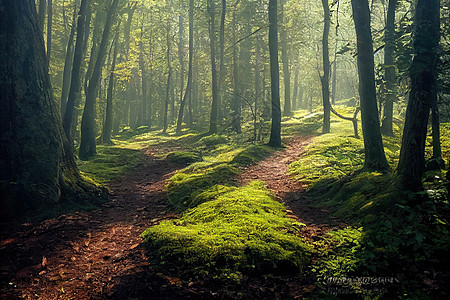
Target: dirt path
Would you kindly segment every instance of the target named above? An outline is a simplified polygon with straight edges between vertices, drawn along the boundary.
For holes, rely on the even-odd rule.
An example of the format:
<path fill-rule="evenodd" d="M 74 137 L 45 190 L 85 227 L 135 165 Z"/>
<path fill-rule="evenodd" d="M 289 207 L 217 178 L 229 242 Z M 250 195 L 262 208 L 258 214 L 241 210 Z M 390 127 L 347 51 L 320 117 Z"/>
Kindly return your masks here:
<path fill-rule="evenodd" d="M 165 181 L 179 166 L 171 164 L 167 161 L 154 158 L 153 154 L 148 149 L 146 162 L 133 173 L 110 184 L 112 199 L 101 208 L 90 212 L 82 212 L 65 215 L 36 224 L 23 224 L 8 233 L 0 228 L 0 299 L 152 299 L 188 299 L 213 298 L 214 294 L 207 283 L 198 282 L 194 285 L 181 285 L 178 279 L 165 276 L 152 270 L 151 262 L 147 259 L 141 241 L 140 234 L 147 228 L 160 220 L 177 217 L 166 211 L 167 194 L 163 190 Z M 326 211 L 309 208 L 304 197 L 301 184 L 293 181 L 287 176 L 288 164 L 297 159 L 303 152 L 303 148 L 311 139 L 302 137 L 293 137 L 285 151 L 278 151 L 266 160 L 248 168 L 239 177 L 240 184 L 257 179 L 265 181 L 270 189 L 288 206 L 288 214 L 307 225 L 305 232 L 308 237 L 312 238 L 331 228 L 326 222 Z M 307 281 L 300 280 L 296 277 L 272 284 L 284 287 L 290 295 L 301 295 Z M 249 288 L 260 290 L 267 288 L 268 282 L 249 280 Z"/>
<path fill-rule="evenodd" d="M 154 274 L 141 246 L 140 234 L 159 218 L 175 217 L 165 212 L 167 195 L 163 190 L 164 182 L 177 167 L 164 160 L 158 160 L 149 155 L 147 161 L 133 173 L 110 184 L 113 199 L 98 210 L 65 215 L 36 224 L 23 224 L 14 232 L 0 232 L 0 299 L 100 299 L 111 298 L 120 299 L 123 294 L 125 299 L 135 291 L 144 294 L 164 297 L 168 279 Z"/>

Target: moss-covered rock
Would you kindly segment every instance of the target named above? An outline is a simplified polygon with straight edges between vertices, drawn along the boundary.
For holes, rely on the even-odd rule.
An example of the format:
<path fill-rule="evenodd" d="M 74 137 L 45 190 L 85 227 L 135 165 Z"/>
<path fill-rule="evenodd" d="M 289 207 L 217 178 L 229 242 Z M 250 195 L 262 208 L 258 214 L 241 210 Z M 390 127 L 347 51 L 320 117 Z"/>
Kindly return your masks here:
<path fill-rule="evenodd" d="M 259 161 L 263 160 L 269 156 L 273 151 L 270 147 L 266 146 L 256 145 L 251 145 L 236 155 L 231 162 L 231 163 L 236 165 L 239 166 L 246 166 L 254 164 Z"/>

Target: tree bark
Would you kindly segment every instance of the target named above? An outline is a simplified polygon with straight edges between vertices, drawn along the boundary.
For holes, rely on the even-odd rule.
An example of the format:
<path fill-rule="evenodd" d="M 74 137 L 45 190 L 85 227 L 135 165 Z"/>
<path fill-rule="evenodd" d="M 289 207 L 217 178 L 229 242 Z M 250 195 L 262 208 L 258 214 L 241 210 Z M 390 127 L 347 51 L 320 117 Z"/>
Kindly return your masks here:
<path fill-rule="evenodd" d="M 328 0 L 322 0 L 322 4 L 324 13 L 324 26 L 322 42 L 323 66 L 323 76 L 321 76 L 322 93 L 323 107 L 324 115 L 323 122 L 323 126 L 322 133 L 329 133 L 331 121 L 330 122 L 331 114 L 330 96 L 329 85 L 330 72 L 329 49 L 329 43 L 328 43 L 330 27 L 330 13 Z"/>
<path fill-rule="evenodd" d="M 272 115 L 271 132 L 270 139 L 268 145 L 274 147 L 281 147 L 281 111 L 280 104 L 279 81 L 279 72 L 278 49 L 278 36 L 277 29 L 278 25 L 277 16 L 277 0 L 269 0 L 269 8 L 268 12 L 269 18 L 269 45 L 270 63 L 271 85 Z"/>
<path fill-rule="evenodd" d="M 115 69 L 118 49 L 119 29 L 120 27 L 118 26 L 116 34 L 114 41 L 114 48 L 112 60 L 111 65 L 109 80 L 107 94 L 107 100 L 105 118 L 102 135 L 102 142 L 105 144 L 112 144 L 111 137 L 112 126 L 113 118 L 113 96 L 115 81 L 115 73 L 114 75 Z"/>
<path fill-rule="evenodd" d="M 52 36 L 52 32 L 53 14 L 53 9 L 52 0 L 48 0 L 48 4 L 47 25 L 47 59 L 49 63 L 51 58 Z"/>
<path fill-rule="evenodd" d="M 373 46 L 370 22 L 370 14 L 368 0 L 352 0 L 353 15 L 357 37 L 357 53 L 359 81 L 359 89 L 361 109 L 361 115 L 365 154 L 364 169 L 370 171 L 377 171 L 384 172 L 390 169 L 386 159 L 380 130 L 380 126 L 378 114 L 375 84 Z"/>
<path fill-rule="evenodd" d="M 71 126 L 73 118 L 74 112 L 75 102 L 79 95 L 81 86 L 80 79 L 80 71 L 83 58 L 84 39 L 89 38 L 85 34 L 85 26 L 90 26 L 86 22 L 87 9 L 89 0 L 81 0 L 81 4 L 77 24 L 77 37 L 75 46 L 72 70 L 71 80 L 67 103 L 63 119 L 63 128 L 66 135 L 69 141 L 72 141 L 71 130 Z"/>
<path fill-rule="evenodd" d="M 236 40 L 236 33 L 237 29 L 236 18 L 236 12 L 239 1 L 236 1 L 234 7 L 232 21 L 232 32 L 233 54 L 233 75 L 234 91 L 231 104 L 230 102 L 232 121 L 232 130 L 237 133 L 241 133 L 241 106 L 239 97 L 240 91 L 239 77 L 238 56 L 237 52 L 238 52 Z"/>
<path fill-rule="evenodd" d="M 226 0 L 222 0 L 222 7 L 220 25 L 219 36 L 220 62 L 219 66 L 218 85 L 217 98 L 218 122 L 221 123 L 222 121 L 222 106 L 223 90 L 223 86 L 225 74 L 225 66 L 224 55 L 225 45 L 224 47 L 225 41 L 225 29 L 226 7 Z"/>
<path fill-rule="evenodd" d="M 81 139 L 79 153 L 80 160 L 87 160 L 96 154 L 95 129 L 95 103 L 97 92 L 99 82 L 101 78 L 101 70 L 104 64 L 109 40 L 109 33 L 111 29 L 113 18 L 117 8 L 119 0 L 113 0 L 107 15 L 104 29 L 97 59 L 96 60 L 91 79 L 90 78 L 81 124 Z"/>
<path fill-rule="evenodd" d="M 77 11 L 78 7 L 78 1 L 76 1 L 74 7 L 73 18 L 72 25 L 67 44 L 63 74 L 63 78 L 61 90 L 61 118 L 63 118 L 65 113 L 70 85 L 72 72 L 70 71 L 73 66 L 74 54 L 74 40 L 76 28 Z"/>
<path fill-rule="evenodd" d="M 193 69 L 192 71 L 193 65 L 193 50 L 194 52 L 193 43 L 193 21 L 194 7 L 193 0 L 189 0 L 189 51 L 188 56 L 189 54 L 188 63 L 188 77 L 186 89 L 184 95 L 181 100 L 180 105 L 179 113 L 177 122 L 176 133 L 181 134 L 184 111 L 187 99 L 191 100 L 190 99 L 192 81 Z M 193 115 L 189 114 L 189 120 L 191 121 Z M 180 44 L 182 39 L 180 34 Z M 189 104 L 189 109 L 191 109 L 191 104 Z"/>
<path fill-rule="evenodd" d="M 298 89 L 298 79 L 299 73 L 298 68 L 297 66 L 294 75 L 294 87 L 292 101 L 292 110 L 294 111 L 298 109 Z"/>
<path fill-rule="evenodd" d="M 47 2 L 46 0 L 39 0 L 39 8 L 38 21 L 38 25 L 41 32 L 42 33 L 44 32 L 45 16 L 46 16 Z"/>
<path fill-rule="evenodd" d="M 168 113 L 170 98 L 170 90 L 172 73 L 171 56 L 170 29 L 170 23 L 168 19 L 167 21 L 166 35 L 167 49 L 167 56 L 168 74 L 167 78 L 166 91 L 164 108 L 163 133 L 167 133 L 166 132 L 168 128 Z"/>
<path fill-rule="evenodd" d="M 75 162 L 71 147 L 64 136 L 58 111 L 53 101 L 42 32 L 38 25 L 35 2 L 31 0 L 0 0 L 0 85 L 2 89 L 0 93 L 0 129 L 0 194 L 0 219 L 5 220 L 27 214 L 36 215 L 59 202 L 89 200 L 92 195 L 87 192 L 92 191 L 96 193 L 100 191 L 84 182 L 81 178 Z"/>
<path fill-rule="evenodd" d="M 416 191 L 422 189 L 422 177 L 425 165 L 425 159 L 424 155 L 428 121 L 430 112 L 437 92 L 437 72 L 438 50 L 440 38 L 440 0 L 418 0 L 415 17 L 416 35 L 414 41 L 414 58 L 410 69 L 411 89 L 407 108 L 398 168 L 397 172 L 400 186 L 403 190 Z"/>
<path fill-rule="evenodd" d="M 212 90 L 212 100 L 210 118 L 210 128 L 208 134 L 213 134 L 217 133 L 219 103 L 218 102 L 218 94 L 217 73 L 216 69 L 215 46 L 215 5 L 214 0 L 207 0 L 208 11 L 210 16 L 209 23 L 210 52 L 211 60 L 211 70 L 212 76 L 211 80 Z"/>
<path fill-rule="evenodd" d="M 280 17 L 279 24 L 281 25 L 280 29 L 280 33 L 281 55 L 283 68 L 284 84 L 284 105 L 283 116 L 291 116 L 291 91 L 290 87 L 291 83 L 289 64 L 288 45 L 286 29 L 284 21 L 284 4 L 286 0 L 280 0 Z"/>
<path fill-rule="evenodd" d="M 395 42 L 395 13 L 397 2 L 397 0 L 389 0 L 385 33 L 384 62 L 385 74 L 386 90 L 385 105 L 384 103 L 383 118 L 381 128 L 381 133 L 387 136 L 393 136 L 393 104 L 396 96 L 395 71 L 396 68 L 394 60 Z"/>

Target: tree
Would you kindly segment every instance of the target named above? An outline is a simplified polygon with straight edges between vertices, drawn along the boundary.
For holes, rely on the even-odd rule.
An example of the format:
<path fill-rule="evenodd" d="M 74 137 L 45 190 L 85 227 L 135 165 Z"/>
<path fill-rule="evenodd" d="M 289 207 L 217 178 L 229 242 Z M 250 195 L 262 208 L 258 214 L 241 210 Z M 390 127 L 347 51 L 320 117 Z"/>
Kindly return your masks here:
<path fill-rule="evenodd" d="M 239 77 L 238 58 L 238 54 L 236 34 L 237 29 L 236 14 L 237 7 L 240 1 L 241 0 L 236 0 L 233 11 L 232 24 L 232 33 L 233 55 L 233 75 L 234 91 L 230 106 L 231 108 L 232 126 L 232 130 L 237 133 L 241 133 L 241 105 L 239 97 L 240 91 Z"/>
<path fill-rule="evenodd" d="M 324 27 L 322 41 L 323 68 L 323 76 L 320 76 L 321 83 L 322 87 L 322 93 L 324 116 L 322 133 L 330 133 L 330 122 L 331 112 L 330 97 L 329 84 L 330 72 L 329 49 L 329 45 L 328 41 L 330 28 L 330 13 L 328 0 L 322 0 L 323 9 L 324 13 Z"/>
<path fill-rule="evenodd" d="M 440 22 L 439 18 L 440 0 L 418 0 L 415 16 L 414 58 L 410 69 L 411 89 L 407 108 L 398 168 L 397 173 L 400 187 L 405 190 L 416 191 L 422 189 L 422 176 L 424 171 L 425 163 L 424 153 L 429 115 L 437 94 L 437 73 L 438 51 L 440 36 Z"/>
<path fill-rule="evenodd" d="M 101 72 L 106 56 L 109 40 L 109 34 L 112 24 L 114 15 L 117 9 L 119 0 L 113 0 L 107 14 L 105 25 L 100 45 L 98 54 L 89 84 L 86 96 L 85 106 L 84 107 L 81 125 L 81 139 L 79 153 L 80 159 L 87 160 L 96 154 L 95 129 L 95 103 L 98 85 L 101 78 Z"/>
<path fill-rule="evenodd" d="M 361 116 L 365 155 L 364 168 L 369 171 L 379 171 L 384 172 L 389 169 L 385 154 L 380 130 L 380 126 L 378 114 L 375 84 L 373 44 L 372 39 L 370 21 L 370 14 L 368 0 L 352 0 L 353 17 L 357 36 L 357 53 L 359 84 L 359 88 L 361 111 Z"/>
<path fill-rule="evenodd" d="M 63 127 L 66 137 L 70 140 L 72 139 L 71 134 L 71 130 L 73 119 L 75 103 L 78 96 L 79 97 L 81 81 L 80 80 L 80 71 L 83 58 L 84 47 L 85 41 L 88 37 L 85 34 L 85 27 L 89 27 L 89 24 L 87 24 L 87 14 L 88 4 L 89 0 L 82 0 L 78 17 L 77 26 L 77 37 L 74 51 L 74 55 L 72 68 L 72 72 L 69 91 L 68 95 L 68 99 L 65 110 L 63 118 Z M 66 62 L 66 63 L 70 63 L 70 60 Z"/>
<path fill-rule="evenodd" d="M 288 45 L 286 27 L 286 23 L 284 20 L 284 5 L 287 0 L 280 0 L 280 17 L 279 24 L 281 25 L 280 29 L 280 33 L 281 55 L 283 68 L 284 86 L 284 105 L 283 116 L 291 116 L 291 91 L 290 87 L 291 83 L 289 65 Z"/>
<path fill-rule="evenodd" d="M 188 79 L 185 93 L 181 100 L 180 105 L 178 118 L 177 122 L 176 133 L 179 134 L 181 133 L 181 129 L 183 118 L 184 111 L 186 100 L 189 96 L 191 92 L 193 65 L 193 23 L 194 7 L 193 0 L 189 0 L 189 42 L 188 75 Z M 181 89 L 182 91 L 183 84 Z M 180 39 L 181 41 L 181 36 Z"/>
<path fill-rule="evenodd" d="M 381 129 L 382 134 L 389 136 L 393 136 L 393 105 L 395 98 L 395 64 L 394 60 L 395 40 L 395 13 L 397 2 L 397 0 L 389 0 L 385 33 L 384 61 L 385 75 L 386 91 L 386 95 L 383 113 L 384 111 Z"/>
<path fill-rule="evenodd" d="M 163 132 L 165 134 L 168 128 L 168 113 L 170 97 L 171 80 L 172 74 L 171 54 L 170 27 L 170 22 L 169 17 L 167 20 L 166 33 L 167 53 L 166 51 L 167 57 L 167 62 L 168 72 L 166 88 L 164 109 Z"/>
<path fill-rule="evenodd" d="M 278 37 L 277 28 L 278 24 L 277 17 L 277 0 L 269 0 L 269 6 L 268 10 L 269 20 L 269 42 L 270 64 L 271 85 L 272 115 L 271 132 L 270 139 L 268 145 L 274 147 L 281 147 L 281 110 L 280 105 L 279 82 L 279 72 L 278 49 Z"/>
<path fill-rule="evenodd" d="M 208 134 L 213 134 L 217 133 L 218 113 L 219 105 L 218 92 L 217 73 L 216 69 L 215 48 L 215 5 L 214 0 L 208 0 L 207 3 L 208 12 L 210 16 L 209 23 L 210 52 L 211 62 L 211 77 L 212 101 L 210 117 L 210 128 Z"/>
<path fill-rule="evenodd" d="M 51 57 L 52 38 L 52 34 L 53 14 L 53 5 L 52 0 L 48 0 L 47 27 L 47 58 L 49 62 Z"/>
<path fill-rule="evenodd" d="M 33 0 L 0 0 L 0 84 L 2 88 L 0 94 L 0 129 L 0 183 L 0 216 L 3 220 L 32 212 L 36 216 L 36 209 L 46 208 L 59 202 L 92 197 L 89 193 L 94 192 L 98 195 L 100 191 L 82 180 L 74 160 L 72 148 L 65 138 L 58 112 L 53 100 L 42 31 L 38 27 L 36 8 Z"/>

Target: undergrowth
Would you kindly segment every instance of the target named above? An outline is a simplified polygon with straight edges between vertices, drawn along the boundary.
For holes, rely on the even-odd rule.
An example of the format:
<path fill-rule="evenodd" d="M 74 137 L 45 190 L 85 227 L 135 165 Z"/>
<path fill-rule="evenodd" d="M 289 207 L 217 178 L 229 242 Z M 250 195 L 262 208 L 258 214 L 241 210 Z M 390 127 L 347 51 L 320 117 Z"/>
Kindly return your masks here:
<path fill-rule="evenodd" d="M 286 217 L 285 207 L 273 198 L 261 182 L 255 181 L 241 188 L 231 187 L 213 187 L 211 193 L 217 193 L 215 197 L 182 214 L 180 218 L 174 221 L 164 221 L 158 225 L 147 229 L 142 235 L 150 250 L 149 254 L 155 256 L 158 260 L 161 268 L 170 270 L 184 277 L 217 279 L 222 282 L 239 282 L 245 274 L 250 274 L 287 271 L 296 271 L 304 269 L 308 265 L 311 248 L 299 235 L 301 229 L 304 225 Z"/>
<path fill-rule="evenodd" d="M 395 186 L 395 174 L 385 174 L 361 172 L 364 156 L 362 141 L 344 135 L 328 134 L 314 138 L 314 142 L 308 146 L 306 154 L 290 166 L 290 173 L 296 179 L 309 184 L 308 198 L 318 206 L 327 206 L 333 214 L 352 226 L 347 229 L 332 232 L 315 242 L 315 248 L 318 258 L 313 267 L 319 280 L 318 284 L 323 288 L 322 296 L 326 295 L 330 287 L 340 288 L 344 286 L 330 284 L 330 278 L 360 278 L 364 276 L 372 278 L 391 278 L 389 282 L 382 286 L 375 286 L 356 284 L 345 285 L 352 293 L 361 294 L 367 297 L 379 297 L 385 295 L 406 299 L 417 298 L 441 297 L 447 292 L 436 290 L 437 286 L 443 287 L 448 278 L 448 271 L 443 266 L 448 264 L 448 254 L 450 250 L 450 208 L 448 200 L 448 183 L 445 178 L 445 170 L 424 173 L 424 191 L 417 193 L 401 193 Z M 400 148 L 400 129 L 397 128 L 395 137 L 384 138 L 386 155 L 393 170 L 396 166 Z M 448 162 L 450 145 L 448 123 L 441 126 L 443 158 Z M 431 156 L 431 143 L 430 138 L 427 143 L 427 157 Z"/>

